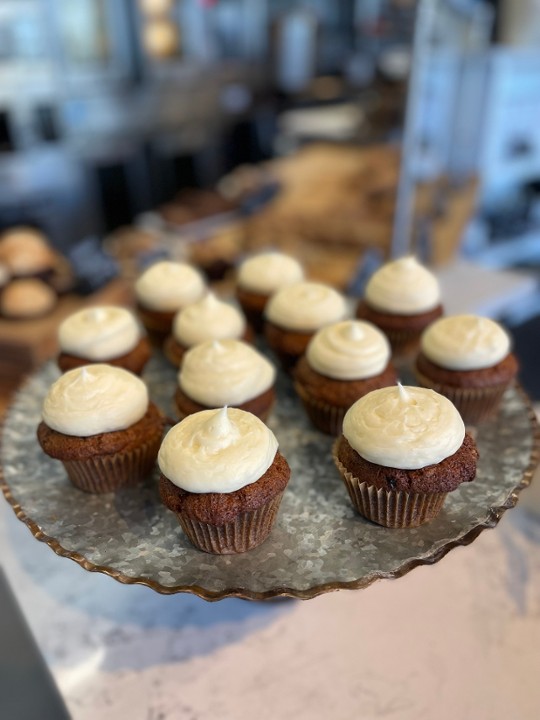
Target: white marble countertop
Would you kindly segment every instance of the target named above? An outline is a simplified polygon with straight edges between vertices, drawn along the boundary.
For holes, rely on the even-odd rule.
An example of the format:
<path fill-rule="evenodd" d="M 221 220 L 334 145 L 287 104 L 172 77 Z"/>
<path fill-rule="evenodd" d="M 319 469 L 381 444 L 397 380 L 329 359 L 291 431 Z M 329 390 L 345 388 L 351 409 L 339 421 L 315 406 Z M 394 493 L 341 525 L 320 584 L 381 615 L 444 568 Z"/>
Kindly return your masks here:
<path fill-rule="evenodd" d="M 190 595 L 161 596 L 143 587 L 122 585 L 105 576 L 88 573 L 35 540 L 4 501 L 0 505 L 0 540 L 2 564 L 74 720 L 216 720 L 293 718 L 297 720 L 397 718 L 401 720 L 509 720 L 537 720 L 540 706 L 540 684 L 536 673 L 540 665 L 540 522 L 519 507 L 506 513 L 497 529 L 485 531 L 472 545 L 455 549 L 435 566 L 417 568 L 400 580 L 380 581 L 364 591 L 340 591 L 308 601 L 281 600 L 264 604 L 232 599 L 211 604 Z"/>

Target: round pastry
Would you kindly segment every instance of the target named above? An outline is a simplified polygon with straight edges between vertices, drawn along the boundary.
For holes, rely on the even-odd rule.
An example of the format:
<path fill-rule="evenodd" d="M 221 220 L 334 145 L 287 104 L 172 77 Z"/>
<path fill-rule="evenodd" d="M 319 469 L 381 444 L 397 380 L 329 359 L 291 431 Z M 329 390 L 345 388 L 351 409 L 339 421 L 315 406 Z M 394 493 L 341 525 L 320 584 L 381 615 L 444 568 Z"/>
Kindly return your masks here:
<path fill-rule="evenodd" d="M 98 306 L 82 309 L 67 317 L 59 326 L 58 337 L 60 352 L 57 362 L 59 367 L 63 372 L 74 368 L 93 363 L 105 363 L 126 369 L 140 376 L 151 354 L 150 346 L 146 337 L 142 334 L 140 326 L 133 314 L 125 308 L 114 306 Z"/>
<path fill-rule="evenodd" d="M 301 264 L 294 258 L 288 255 L 275 251 L 258 254 L 243 261 L 239 268 L 237 276 L 236 296 L 247 318 L 256 331 L 261 332 L 263 328 L 264 312 L 267 303 L 272 294 L 284 287 L 304 280 L 304 271 Z"/>
<path fill-rule="evenodd" d="M 73 485 L 86 492 L 97 493 L 111 492 L 138 482 L 152 470 L 162 438 L 164 423 L 161 413 L 149 399 L 147 387 L 138 377 L 123 369 L 104 364 L 95 364 L 74 369 L 63 374 L 51 387 L 43 403 L 42 419 L 37 432 L 39 443 L 46 454 L 62 462 Z"/>
<path fill-rule="evenodd" d="M 380 328 L 389 338 L 393 351 L 397 354 L 407 354 L 417 349 L 421 334 L 427 326 L 442 315 L 443 309 L 440 300 L 440 290 L 437 278 L 413 257 L 409 256 L 385 264 L 373 274 L 366 286 L 364 299 L 358 305 L 356 315 L 360 318 L 371 322 Z"/>
<path fill-rule="evenodd" d="M 431 390 L 415 387 L 404 387 L 400 385 L 372 391 L 358 400 L 348 411 L 343 422 L 343 433 L 334 446 L 334 460 L 348 491 L 351 501 L 360 514 L 378 524 L 393 528 L 415 527 L 431 520 L 440 512 L 447 494 L 464 482 L 472 481 L 475 477 L 478 454 L 474 440 L 465 430 L 463 420 L 454 406 L 447 398 Z"/>
<path fill-rule="evenodd" d="M 347 305 L 344 297 L 328 285 L 312 282 L 301 282 L 283 288 L 272 296 L 265 309 L 265 336 L 269 345 L 279 358 L 284 369 L 291 371 L 298 359 L 305 351 L 313 335 L 324 326 L 344 319 L 348 313 Z"/>
<path fill-rule="evenodd" d="M 208 292 L 201 300 L 188 306 L 177 313 L 173 321 L 172 333 L 166 340 L 164 346 L 164 352 L 167 357 L 176 367 L 180 366 L 184 354 L 189 348 L 208 340 L 237 339 L 242 339 L 249 342 L 253 339 L 253 333 L 247 324 L 244 316 L 239 310 L 230 304 L 217 299 L 213 292 Z"/>
<path fill-rule="evenodd" d="M 21 279 L 10 282 L 4 289 L 0 298 L 0 313 L 6 318 L 21 320 L 38 318 L 50 312 L 57 305 L 57 295 L 46 283 L 38 279 Z"/>
<path fill-rule="evenodd" d="M 483 421 L 496 413 L 505 391 L 514 380 L 519 369 L 517 359 L 511 351 L 511 339 L 505 330 L 493 320 L 473 315 L 456 315 L 439 319 L 423 333 L 421 340 L 421 350 L 416 360 L 415 371 L 419 384 L 433 389 L 449 398 L 457 407 L 466 423 L 472 424 Z"/>
<path fill-rule="evenodd" d="M 206 284 L 201 274 L 188 264 L 168 261 L 160 261 L 149 267 L 138 279 L 135 284 L 135 293 L 137 301 L 137 310 L 151 340 L 160 345 L 171 332 L 174 316 L 179 310 L 201 298 L 206 291 Z"/>
<path fill-rule="evenodd" d="M 275 369 L 271 363 L 252 347 L 239 340 L 225 340 L 221 341 L 208 341 L 193 347 L 185 353 L 178 377 L 178 386 L 175 396 L 175 401 L 180 418 L 202 410 L 226 405 L 240 408 L 254 414 L 262 420 L 266 420 L 275 400 Z"/>
<path fill-rule="evenodd" d="M 161 471 L 160 492 L 163 503 L 175 513 L 185 533 L 194 546 L 208 553 L 223 554 L 241 553 L 259 545 L 268 537 L 276 518 L 282 497 L 290 476 L 290 469 L 284 457 L 279 453 L 277 440 L 267 426 L 251 413 L 231 407 L 200 412 L 186 418 L 167 433 L 159 450 L 158 463 Z"/>
<path fill-rule="evenodd" d="M 0 237 L 0 261 L 7 266 L 12 277 L 29 277 L 40 276 L 52 270 L 56 262 L 56 255 L 49 245 L 44 234 L 32 227 L 20 226 L 5 231 Z"/>
<path fill-rule="evenodd" d="M 344 415 L 356 400 L 375 389 L 395 384 L 397 377 L 390 358 L 391 353 L 388 340 L 377 328 L 369 323 L 357 320 L 347 320 L 327 326 L 316 333 L 309 343 L 306 353 L 300 359 L 295 368 L 295 388 L 314 426 L 323 432 L 335 435 L 340 434 Z"/>
<path fill-rule="evenodd" d="M 8 284 L 10 280 L 10 273 L 8 268 L 5 264 L 0 262 L 0 290 Z"/>

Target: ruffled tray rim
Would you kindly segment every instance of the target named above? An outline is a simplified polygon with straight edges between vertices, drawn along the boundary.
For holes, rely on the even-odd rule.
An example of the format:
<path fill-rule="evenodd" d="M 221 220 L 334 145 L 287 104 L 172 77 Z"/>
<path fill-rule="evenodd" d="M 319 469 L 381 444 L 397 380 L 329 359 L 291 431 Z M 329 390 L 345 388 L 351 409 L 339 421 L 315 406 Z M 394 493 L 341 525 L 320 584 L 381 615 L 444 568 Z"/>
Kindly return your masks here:
<path fill-rule="evenodd" d="M 18 519 L 26 525 L 37 540 L 46 544 L 58 555 L 72 560 L 89 572 L 96 572 L 104 574 L 123 584 L 130 585 L 143 585 L 163 595 L 172 595 L 180 593 L 189 593 L 211 602 L 229 598 L 237 598 L 256 601 L 286 598 L 305 600 L 311 599 L 326 593 L 341 590 L 357 590 L 366 588 L 374 582 L 383 579 L 396 579 L 402 577 L 418 566 L 435 564 L 454 548 L 472 543 L 484 530 L 493 528 L 497 525 L 505 511 L 514 507 L 517 503 L 521 491 L 531 483 L 534 473 L 540 461 L 540 427 L 530 399 L 519 383 L 515 383 L 515 387 L 521 395 L 528 412 L 528 417 L 532 433 L 532 447 L 528 466 L 524 471 L 520 481 L 502 505 L 489 508 L 486 520 L 477 524 L 459 538 L 453 539 L 433 552 L 409 560 L 390 572 L 374 572 L 357 580 L 328 582 L 302 590 L 289 587 L 277 587 L 267 591 L 259 592 L 237 587 L 216 591 L 209 590 L 199 585 L 182 585 L 166 586 L 145 577 L 129 576 L 111 567 L 92 563 L 80 553 L 64 548 L 58 540 L 44 533 L 34 520 L 30 518 L 12 494 L 11 490 L 5 479 L 2 466 L 0 463 L 0 488 Z M 2 449 L 4 424 L 9 411 L 9 407 L 0 422 L 0 454 Z"/>

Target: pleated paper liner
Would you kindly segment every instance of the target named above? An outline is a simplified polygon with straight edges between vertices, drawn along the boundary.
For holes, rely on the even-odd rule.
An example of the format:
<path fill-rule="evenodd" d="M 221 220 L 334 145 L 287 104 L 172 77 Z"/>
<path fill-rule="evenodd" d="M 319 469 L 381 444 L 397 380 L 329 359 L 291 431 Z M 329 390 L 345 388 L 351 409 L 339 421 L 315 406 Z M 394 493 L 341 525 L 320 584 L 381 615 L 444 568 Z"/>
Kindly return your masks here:
<path fill-rule="evenodd" d="M 161 434 L 149 442 L 131 450 L 110 455 L 101 456 L 97 455 L 82 460 L 62 461 L 70 480 L 74 486 L 85 492 L 98 494 L 116 491 L 123 488 L 135 485 L 152 471 L 161 441 Z"/>
<path fill-rule="evenodd" d="M 333 449 L 333 458 L 345 484 L 352 503 L 359 513 L 369 520 L 380 525 L 390 528 L 410 528 L 417 527 L 434 519 L 442 509 L 447 493 L 416 493 L 378 488 L 352 475 L 345 467 L 337 457 L 337 440 Z"/>
<path fill-rule="evenodd" d="M 327 434 L 336 436 L 341 434 L 342 428 L 343 420 L 348 408 L 333 406 L 320 402 L 309 395 L 299 383 L 295 383 L 295 389 L 301 400 L 307 414 L 313 425 L 319 430 Z"/>
<path fill-rule="evenodd" d="M 183 357 L 187 349 L 183 347 L 178 343 L 177 343 L 172 335 L 168 335 L 163 344 L 162 351 L 165 356 L 173 366 L 179 368 L 182 363 Z"/>
<path fill-rule="evenodd" d="M 466 424 L 476 424 L 489 418 L 497 412 L 505 392 L 510 384 L 506 383 L 490 387 L 478 388 L 459 388 L 434 382 L 424 375 L 415 370 L 416 378 L 420 385 L 433 390 L 448 398 L 457 408 Z"/>
<path fill-rule="evenodd" d="M 263 543 L 269 536 L 277 516 L 281 501 L 284 493 L 281 492 L 259 508 L 255 510 L 240 513 L 233 521 L 220 525 L 214 525 L 198 521 L 181 512 L 177 514 L 178 520 L 188 538 L 193 545 L 204 552 L 221 555 L 243 553 Z"/>
<path fill-rule="evenodd" d="M 389 340 L 392 350 L 392 356 L 400 358 L 408 358 L 416 354 L 419 348 L 422 331 L 416 330 L 405 330 L 407 329 L 396 330 L 380 328 Z"/>

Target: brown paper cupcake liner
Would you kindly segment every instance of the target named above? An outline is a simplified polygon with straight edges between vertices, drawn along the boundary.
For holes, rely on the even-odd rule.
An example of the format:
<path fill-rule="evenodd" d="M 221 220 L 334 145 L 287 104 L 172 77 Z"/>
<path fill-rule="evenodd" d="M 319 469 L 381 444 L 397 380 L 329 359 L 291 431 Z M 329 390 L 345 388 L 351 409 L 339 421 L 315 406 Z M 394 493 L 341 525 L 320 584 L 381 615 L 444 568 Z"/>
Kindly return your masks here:
<path fill-rule="evenodd" d="M 150 473 L 153 468 L 161 440 L 161 435 L 153 440 L 130 451 L 103 456 L 95 456 L 82 460 L 62 461 L 72 484 L 82 491 L 98 494 L 117 491 L 122 488 L 133 486 Z"/>
<path fill-rule="evenodd" d="M 398 356 L 409 356 L 415 353 L 419 347 L 422 331 L 414 330 L 404 330 L 406 329 L 395 330 L 383 328 L 380 328 L 388 338 L 391 346 L 393 355 Z"/>
<path fill-rule="evenodd" d="M 171 364 L 178 368 L 181 366 L 186 349 L 176 342 L 172 335 L 168 335 L 164 341 L 162 349 L 165 356 Z"/>
<path fill-rule="evenodd" d="M 424 375 L 415 370 L 416 378 L 420 385 L 433 390 L 447 397 L 457 408 L 466 424 L 476 424 L 487 419 L 496 413 L 509 383 L 500 384 L 491 387 L 475 388 L 459 388 L 434 382 Z"/>
<path fill-rule="evenodd" d="M 347 489 L 351 502 L 361 515 L 373 522 L 388 528 L 410 528 L 417 527 L 434 519 L 442 509 L 447 493 L 415 493 L 397 490 L 387 490 L 383 488 L 378 488 L 352 475 L 345 467 L 338 458 L 334 447 L 333 458 Z"/>
<path fill-rule="evenodd" d="M 275 522 L 283 495 L 283 491 L 256 510 L 240 513 L 233 521 L 219 526 L 198 521 L 180 513 L 177 515 L 179 522 L 188 538 L 193 545 L 204 552 L 221 555 L 243 553 L 263 543 L 269 535 Z"/>
<path fill-rule="evenodd" d="M 343 407 L 331 406 L 311 397 L 299 383 L 295 383 L 295 389 L 312 424 L 319 430 L 327 434 L 336 436 L 341 434 L 342 430 L 343 419 L 348 409 Z"/>

